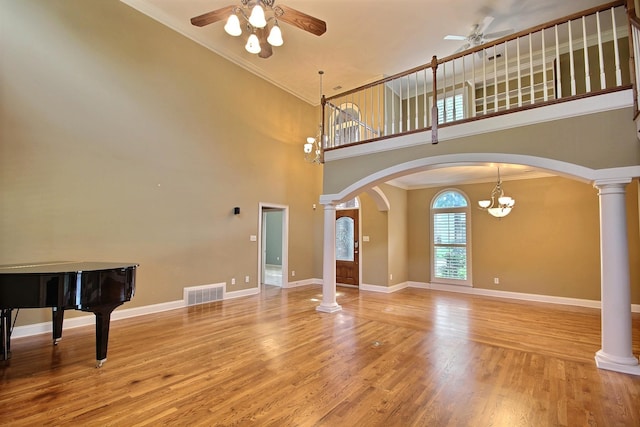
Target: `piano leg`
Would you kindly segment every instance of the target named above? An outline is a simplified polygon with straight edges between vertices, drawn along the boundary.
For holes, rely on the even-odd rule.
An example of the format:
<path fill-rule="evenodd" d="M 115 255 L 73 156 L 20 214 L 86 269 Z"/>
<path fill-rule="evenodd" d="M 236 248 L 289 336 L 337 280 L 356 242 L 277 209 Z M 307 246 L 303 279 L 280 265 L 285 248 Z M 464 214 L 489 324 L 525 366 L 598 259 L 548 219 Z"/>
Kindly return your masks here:
<path fill-rule="evenodd" d="M 11 357 L 10 346 L 11 329 L 12 309 L 0 309 L 0 360 L 7 360 Z"/>
<path fill-rule="evenodd" d="M 56 346 L 61 339 L 63 326 L 64 313 L 64 309 L 60 307 L 52 307 L 52 312 L 53 334 L 53 344 Z"/>
<path fill-rule="evenodd" d="M 99 368 L 107 361 L 107 349 L 109 336 L 110 318 L 112 311 L 121 304 L 114 305 L 111 305 L 91 308 L 96 317 L 96 358 L 97 360 L 96 367 Z"/>

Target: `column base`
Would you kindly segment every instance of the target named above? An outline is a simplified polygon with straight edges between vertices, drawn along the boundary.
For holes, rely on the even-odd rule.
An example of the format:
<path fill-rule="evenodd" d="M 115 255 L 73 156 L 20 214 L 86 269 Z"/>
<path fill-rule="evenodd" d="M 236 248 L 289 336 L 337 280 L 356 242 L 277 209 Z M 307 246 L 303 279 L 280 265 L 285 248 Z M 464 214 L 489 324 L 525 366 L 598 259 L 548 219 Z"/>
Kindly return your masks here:
<path fill-rule="evenodd" d="M 608 355 L 601 350 L 599 350 L 595 356 L 596 365 L 598 368 L 608 370 L 640 376 L 640 366 L 638 360 L 634 356 L 628 357 L 619 357 Z"/>
<path fill-rule="evenodd" d="M 316 307 L 316 310 L 322 312 L 331 313 L 339 311 L 343 310 L 342 309 L 342 307 L 336 303 L 335 303 L 327 305 L 323 304 L 322 304 Z"/>

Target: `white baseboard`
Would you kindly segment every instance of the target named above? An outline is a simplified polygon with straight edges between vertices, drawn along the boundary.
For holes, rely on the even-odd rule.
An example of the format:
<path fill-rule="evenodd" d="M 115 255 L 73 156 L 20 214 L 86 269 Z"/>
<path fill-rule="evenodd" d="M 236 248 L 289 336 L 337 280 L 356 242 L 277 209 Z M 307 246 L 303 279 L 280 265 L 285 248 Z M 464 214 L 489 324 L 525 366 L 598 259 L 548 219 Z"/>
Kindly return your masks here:
<path fill-rule="evenodd" d="M 601 309 L 601 301 L 562 297 L 485 289 L 462 286 L 408 281 L 389 287 L 365 284 L 361 284 L 359 289 L 365 291 L 387 293 L 392 293 L 408 287 L 413 288 L 437 290 L 519 300 L 595 308 Z M 169 302 L 137 307 L 116 309 L 111 316 L 111 320 L 118 320 L 166 311 L 177 309 L 185 307 L 184 300 L 178 300 Z M 34 324 L 14 327 L 12 334 L 13 338 L 24 337 L 52 332 L 52 322 L 44 322 Z M 92 314 L 88 314 L 64 320 L 64 330 L 78 327 L 94 325 L 96 317 Z M 223 299 L 232 299 L 259 294 L 258 287 L 245 290 L 226 292 Z M 289 282 L 286 287 L 290 288 L 308 285 L 322 285 L 322 279 L 313 278 L 294 282 Z M 640 304 L 631 304 L 631 312 L 640 313 Z"/>
<path fill-rule="evenodd" d="M 258 294 L 260 292 L 259 288 L 255 287 L 257 288 L 252 288 L 243 290 L 227 292 L 225 290 L 224 299 L 225 300 L 254 295 Z"/>
<path fill-rule="evenodd" d="M 183 299 L 169 302 L 130 308 L 122 308 L 123 305 L 112 312 L 111 319 L 113 321 L 166 311 L 177 309 L 186 307 Z M 51 321 L 15 327 L 11 333 L 12 338 L 24 337 L 47 333 L 52 333 L 52 324 Z M 63 325 L 63 330 L 86 326 L 95 325 L 95 315 L 91 314 L 86 314 L 76 317 L 65 319 Z M 224 293 L 224 300 L 231 299 L 254 295 L 259 293 L 258 287 L 244 290 L 228 292 Z"/>
<path fill-rule="evenodd" d="M 409 282 L 408 287 L 424 289 L 440 290 L 444 291 L 494 297 L 536 302 L 540 302 L 601 309 L 601 301 L 545 295 L 502 291 L 454 285 L 417 282 Z M 631 304 L 631 311 L 635 313 L 640 313 L 640 304 Z"/>
<path fill-rule="evenodd" d="M 282 287 L 284 288 L 292 288 L 309 285 L 322 285 L 323 282 L 322 279 L 312 278 L 311 279 L 307 279 L 296 281 L 291 281 Z"/>
<path fill-rule="evenodd" d="M 161 312 L 184 307 L 184 300 L 178 300 L 169 302 L 138 307 L 128 308 L 118 308 L 111 313 L 111 320 L 117 320 L 135 317 L 143 315 Z M 43 322 L 34 324 L 14 327 L 11 337 L 14 338 L 29 336 L 52 332 L 52 322 Z M 91 314 L 83 314 L 83 315 L 71 318 L 65 319 L 63 325 L 63 330 L 86 326 L 95 325 L 95 315 Z"/>
<path fill-rule="evenodd" d="M 359 289 L 365 291 L 385 293 L 392 293 L 400 290 L 409 287 L 409 282 L 402 282 L 404 283 L 397 284 L 389 287 L 385 286 L 365 284 L 360 284 Z"/>

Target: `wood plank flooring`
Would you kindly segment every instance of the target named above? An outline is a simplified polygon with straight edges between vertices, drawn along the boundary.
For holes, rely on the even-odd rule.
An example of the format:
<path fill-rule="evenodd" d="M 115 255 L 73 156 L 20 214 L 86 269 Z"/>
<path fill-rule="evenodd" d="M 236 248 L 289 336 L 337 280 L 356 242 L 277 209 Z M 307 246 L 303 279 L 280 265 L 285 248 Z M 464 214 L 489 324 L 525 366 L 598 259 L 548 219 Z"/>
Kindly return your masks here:
<path fill-rule="evenodd" d="M 640 426 L 640 377 L 596 369 L 593 355 L 600 347 L 600 310 L 504 300 L 409 288 L 389 295 L 339 288 L 338 302 L 344 311 L 330 314 L 315 311 L 321 298 L 319 286 L 290 289 L 269 288 L 259 295 L 112 322 L 107 363 L 100 369 L 94 368 L 94 334 L 92 326 L 65 331 L 60 345 L 52 346 L 48 335 L 12 340 L 13 359 L 0 363 L 0 425 L 22 426 L 43 425 L 124 426 L 168 425 L 179 426 L 534 426 Z M 640 316 L 633 315 L 634 354 L 640 353 Z"/>

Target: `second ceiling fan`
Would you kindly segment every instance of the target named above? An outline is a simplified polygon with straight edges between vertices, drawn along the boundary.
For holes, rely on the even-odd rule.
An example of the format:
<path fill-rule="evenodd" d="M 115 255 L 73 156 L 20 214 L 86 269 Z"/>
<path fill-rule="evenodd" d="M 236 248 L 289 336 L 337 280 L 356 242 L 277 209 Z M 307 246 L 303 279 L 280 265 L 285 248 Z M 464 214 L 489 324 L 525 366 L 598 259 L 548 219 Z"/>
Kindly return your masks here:
<path fill-rule="evenodd" d="M 277 21 L 281 21 L 318 36 L 326 33 L 326 22 L 283 5 L 275 5 L 275 0 L 240 0 L 241 6 L 231 5 L 191 18 L 192 25 L 200 27 L 226 19 L 225 31 L 232 36 L 241 36 L 243 27 L 250 33 L 245 49 L 249 52 L 256 54 L 262 58 L 268 58 L 273 54 L 272 46 L 279 46 L 283 44 L 282 34 Z"/>
<path fill-rule="evenodd" d="M 444 37 L 445 40 L 464 41 L 465 43 L 454 52 L 457 53 L 481 45 L 488 41 L 500 38 L 513 33 L 514 29 L 510 29 L 488 33 L 485 32 L 494 21 L 494 17 L 490 16 L 486 16 L 481 23 L 474 25 L 471 32 L 467 36 L 457 35 L 448 35 Z"/>

